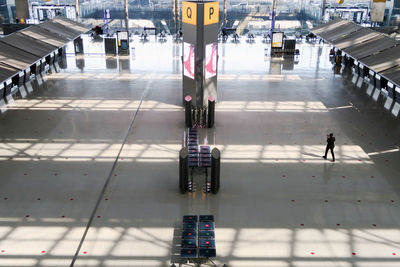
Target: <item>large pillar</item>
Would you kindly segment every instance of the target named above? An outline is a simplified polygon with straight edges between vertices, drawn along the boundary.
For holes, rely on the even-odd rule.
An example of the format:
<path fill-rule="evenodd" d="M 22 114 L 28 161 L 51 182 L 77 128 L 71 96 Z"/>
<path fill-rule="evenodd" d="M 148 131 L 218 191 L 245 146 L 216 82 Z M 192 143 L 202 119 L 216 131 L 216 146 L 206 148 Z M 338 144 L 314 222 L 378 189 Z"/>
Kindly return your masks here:
<path fill-rule="evenodd" d="M 326 0 L 322 0 L 322 5 L 321 10 L 322 14 L 321 15 L 321 22 L 324 23 L 325 21 L 325 14 L 326 4 Z"/>
<path fill-rule="evenodd" d="M 128 14 L 129 10 L 129 5 L 128 0 L 126 0 L 124 1 L 124 5 L 125 21 L 126 30 L 128 33 L 128 41 L 129 39 L 129 12 Z"/>
<path fill-rule="evenodd" d="M 223 26 L 226 27 L 227 19 L 227 0 L 224 0 L 224 7 L 223 22 Z"/>
<path fill-rule="evenodd" d="M 272 12 L 271 17 L 271 30 L 270 34 L 271 38 L 272 38 L 274 30 L 275 20 L 276 14 L 277 0 L 273 0 Z M 271 42 L 272 44 L 272 41 Z"/>
<path fill-rule="evenodd" d="M 183 42 L 183 94 L 182 101 L 187 95 L 191 96 L 193 106 L 198 107 L 202 107 L 207 104 L 208 99 L 211 95 L 215 99 L 217 99 L 217 61 L 218 45 L 219 13 L 219 2 L 191 1 L 182 1 L 182 20 Z"/>
<path fill-rule="evenodd" d="M 16 16 L 16 18 L 20 20 L 23 19 L 23 21 L 27 21 L 25 20 L 29 18 L 29 7 L 28 0 L 15 0 Z"/>
<path fill-rule="evenodd" d="M 75 4 L 76 16 L 77 21 L 79 18 L 79 12 L 80 14 L 79 7 L 79 0 L 75 0 Z"/>

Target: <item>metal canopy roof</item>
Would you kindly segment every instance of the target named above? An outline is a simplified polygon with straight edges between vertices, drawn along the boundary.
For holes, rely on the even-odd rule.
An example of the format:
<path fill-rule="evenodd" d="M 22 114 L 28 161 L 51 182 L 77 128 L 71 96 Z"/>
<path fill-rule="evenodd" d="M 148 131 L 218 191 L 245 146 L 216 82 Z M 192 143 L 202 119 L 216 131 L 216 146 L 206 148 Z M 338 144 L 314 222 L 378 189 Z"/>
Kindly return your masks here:
<path fill-rule="evenodd" d="M 341 50 L 352 46 L 372 39 L 380 35 L 379 33 L 370 29 L 366 28 L 361 28 L 361 29 L 357 31 L 345 36 L 332 41 L 332 44 Z"/>
<path fill-rule="evenodd" d="M 89 28 L 82 24 L 65 18 L 58 17 L 57 18 L 38 25 L 34 25 L 19 32 L 11 34 L 0 39 L 0 83 L 12 76 L 18 73 L 18 71 L 23 70 L 64 45 L 70 41 L 75 39 L 83 33 L 88 31 Z"/>
<path fill-rule="evenodd" d="M 400 45 L 393 47 L 383 51 L 375 55 L 373 55 L 366 57 L 361 60 L 360 61 L 365 65 L 377 72 L 381 72 L 394 67 L 400 65 Z"/>
<path fill-rule="evenodd" d="M 349 34 L 356 32 L 361 29 L 362 29 L 362 27 L 353 23 L 346 23 L 348 24 L 343 24 L 339 27 L 335 28 L 331 30 L 325 30 L 319 34 L 320 36 L 321 37 L 329 42 L 332 42 L 337 39 L 348 35 Z"/>
<path fill-rule="evenodd" d="M 48 21 L 41 24 L 37 25 L 39 27 L 47 30 L 53 33 L 58 34 L 67 39 L 70 40 L 70 41 L 75 39 L 80 36 L 83 32 L 70 28 L 59 23 L 55 23 L 51 21 Z"/>
<path fill-rule="evenodd" d="M 13 77 L 19 70 L 10 66 L 7 65 L 3 63 L 0 63 L 0 81 L 4 81 Z"/>
<path fill-rule="evenodd" d="M 390 81 L 391 81 L 398 86 L 400 86 L 400 66 L 396 66 L 398 67 L 392 68 L 391 69 L 381 72 L 380 74 Z"/>
<path fill-rule="evenodd" d="M 22 70 L 38 61 L 40 58 L 32 54 L 26 52 L 22 50 L 0 42 L 0 62 L 2 62 L 8 65 L 17 69 Z"/>
<path fill-rule="evenodd" d="M 396 45 L 397 43 L 394 39 L 387 37 L 383 35 L 379 35 L 374 38 L 373 39 L 344 49 L 342 50 L 354 58 L 358 60 L 360 60 L 365 57 L 372 55 L 384 50 L 392 47 Z"/>
<path fill-rule="evenodd" d="M 5 37 L 0 39 L 0 42 L 2 42 L 10 45 L 11 46 L 18 48 L 39 57 L 44 57 L 46 56 L 58 48 L 58 47 L 44 43 L 44 42 L 32 38 L 17 32 L 18 33 L 11 34 Z"/>
<path fill-rule="evenodd" d="M 25 35 L 56 47 L 61 47 L 70 41 L 68 39 L 63 37 L 59 34 L 53 33 L 47 30 L 34 25 L 34 26 L 29 27 L 19 32 L 24 35 Z"/>
<path fill-rule="evenodd" d="M 326 31 L 330 31 L 336 28 L 341 26 L 342 25 L 350 23 L 346 21 L 341 19 L 337 19 L 332 21 L 331 21 L 327 23 L 320 25 L 312 29 L 311 28 L 311 33 L 312 32 L 317 35 L 321 35 L 319 34 Z"/>
<path fill-rule="evenodd" d="M 86 25 L 63 17 L 58 17 L 54 19 L 53 18 L 52 22 L 62 24 L 62 25 L 80 32 L 83 33 L 87 32 L 89 29 Z"/>

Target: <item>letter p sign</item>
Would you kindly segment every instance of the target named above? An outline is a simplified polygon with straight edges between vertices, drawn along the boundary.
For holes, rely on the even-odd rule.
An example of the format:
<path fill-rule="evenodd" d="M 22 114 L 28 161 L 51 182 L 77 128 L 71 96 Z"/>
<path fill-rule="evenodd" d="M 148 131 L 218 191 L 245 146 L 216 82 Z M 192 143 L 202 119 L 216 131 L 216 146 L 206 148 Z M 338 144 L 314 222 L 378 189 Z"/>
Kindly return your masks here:
<path fill-rule="evenodd" d="M 219 19 L 219 2 L 207 2 L 209 3 L 204 3 L 204 25 L 215 24 L 213 23 L 218 23 Z"/>

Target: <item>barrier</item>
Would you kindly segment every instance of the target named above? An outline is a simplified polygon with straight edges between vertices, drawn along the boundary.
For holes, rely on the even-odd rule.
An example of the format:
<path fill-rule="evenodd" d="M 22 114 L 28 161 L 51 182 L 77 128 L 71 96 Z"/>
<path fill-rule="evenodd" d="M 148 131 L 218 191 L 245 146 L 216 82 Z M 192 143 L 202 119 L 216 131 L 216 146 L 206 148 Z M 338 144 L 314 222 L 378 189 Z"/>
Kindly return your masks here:
<path fill-rule="evenodd" d="M 217 194 L 219 190 L 220 186 L 220 151 L 216 148 L 214 148 L 211 153 L 211 191 L 213 194 Z"/>
<path fill-rule="evenodd" d="M 184 148 L 181 149 L 179 155 L 179 185 L 180 191 L 182 194 L 186 192 L 187 192 L 189 184 L 188 183 L 188 166 L 189 168 L 188 161 L 188 149 L 184 147 Z"/>

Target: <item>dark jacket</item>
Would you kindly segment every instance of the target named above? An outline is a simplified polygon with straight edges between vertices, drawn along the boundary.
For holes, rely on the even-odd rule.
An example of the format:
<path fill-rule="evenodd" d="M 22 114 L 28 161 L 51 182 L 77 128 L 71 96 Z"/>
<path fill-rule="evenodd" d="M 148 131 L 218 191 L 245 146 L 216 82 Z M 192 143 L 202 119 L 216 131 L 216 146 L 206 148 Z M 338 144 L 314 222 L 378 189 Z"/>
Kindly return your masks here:
<path fill-rule="evenodd" d="M 335 143 L 335 137 L 328 137 L 327 140 L 327 146 L 330 148 L 334 148 L 335 146 L 334 141 Z"/>

